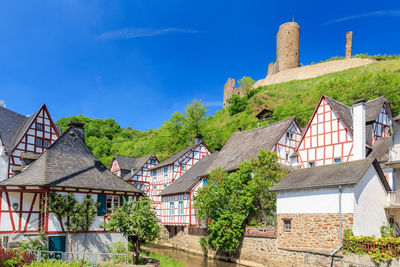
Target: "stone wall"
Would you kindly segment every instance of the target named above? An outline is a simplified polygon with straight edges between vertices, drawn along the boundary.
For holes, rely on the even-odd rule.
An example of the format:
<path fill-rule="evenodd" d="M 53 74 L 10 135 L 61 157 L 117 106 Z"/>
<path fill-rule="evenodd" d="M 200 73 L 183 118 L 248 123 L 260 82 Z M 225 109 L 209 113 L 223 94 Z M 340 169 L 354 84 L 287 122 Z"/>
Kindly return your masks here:
<path fill-rule="evenodd" d="M 277 230 L 278 234 L 277 241 L 278 239 L 277 246 L 280 248 L 291 248 L 302 249 L 306 248 L 333 249 L 337 248 L 340 244 L 339 235 L 339 214 L 278 214 L 277 219 Z M 353 214 L 342 214 L 342 230 L 353 228 Z M 291 226 L 291 230 L 284 230 L 284 219 L 290 220 Z"/>
<path fill-rule="evenodd" d="M 240 96 L 241 96 L 241 93 L 239 88 L 235 87 L 236 84 L 235 79 L 231 78 L 228 78 L 228 79 L 224 86 L 223 106 L 223 108 L 224 108 L 230 105 L 229 104 L 227 101 L 228 99 L 232 97 L 232 95 L 236 94 Z"/>

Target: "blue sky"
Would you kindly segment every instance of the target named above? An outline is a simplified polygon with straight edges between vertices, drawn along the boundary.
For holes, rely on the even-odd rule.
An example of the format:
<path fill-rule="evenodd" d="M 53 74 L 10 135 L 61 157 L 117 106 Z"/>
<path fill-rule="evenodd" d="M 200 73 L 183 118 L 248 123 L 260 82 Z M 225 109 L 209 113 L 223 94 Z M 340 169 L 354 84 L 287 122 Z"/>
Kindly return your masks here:
<path fill-rule="evenodd" d="M 291 20 L 293 15 L 301 27 L 300 60 L 303 65 L 336 56 L 345 56 L 345 31 L 353 30 L 353 53 L 386 54 L 400 53 L 399 46 L 400 5 L 399 1 L 341 1 L 202 1 L 178 1 L 128 0 L 124 1 L 58 0 L 25 1 L 5 0 L 0 2 L 0 99 L 5 100 L 7 107 L 25 115 L 33 113 L 43 102 L 47 105 L 55 121 L 62 117 L 81 114 L 93 118 L 113 118 L 123 127 L 145 130 L 158 127 L 176 111 L 184 112 L 185 107 L 194 99 L 202 99 L 208 106 L 211 115 L 222 106 L 223 86 L 228 77 L 239 79 L 245 75 L 257 80 L 265 77 L 268 63 L 275 60 L 275 36 L 280 24 Z"/>

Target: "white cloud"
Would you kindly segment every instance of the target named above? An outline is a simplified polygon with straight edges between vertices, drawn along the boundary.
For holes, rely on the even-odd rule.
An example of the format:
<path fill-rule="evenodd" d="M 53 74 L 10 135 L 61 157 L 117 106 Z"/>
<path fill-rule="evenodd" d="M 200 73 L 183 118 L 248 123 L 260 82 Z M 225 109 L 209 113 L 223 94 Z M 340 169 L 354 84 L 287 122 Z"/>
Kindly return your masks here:
<path fill-rule="evenodd" d="M 200 33 L 200 31 L 190 29 L 174 28 L 156 29 L 148 28 L 124 28 L 126 29 L 122 29 L 111 31 L 106 32 L 96 36 L 96 39 L 105 41 L 106 40 L 112 40 L 129 39 L 143 37 L 147 37 L 167 34 L 170 33 L 188 33 L 192 34 L 196 33 Z"/>
<path fill-rule="evenodd" d="M 383 10 L 379 11 L 371 12 L 360 14 L 344 17 L 326 22 L 321 25 L 324 25 L 331 24 L 345 21 L 362 18 L 371 17 L 399 17 L 400 15 L 400 10 Z"/>

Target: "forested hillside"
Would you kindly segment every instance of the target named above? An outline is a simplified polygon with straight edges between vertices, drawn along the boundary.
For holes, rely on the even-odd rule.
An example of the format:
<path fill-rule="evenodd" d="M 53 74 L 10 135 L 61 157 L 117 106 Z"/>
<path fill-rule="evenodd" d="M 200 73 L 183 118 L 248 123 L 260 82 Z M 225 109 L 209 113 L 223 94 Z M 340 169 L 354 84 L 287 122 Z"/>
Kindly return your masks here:
<path fill-rule="evenodd" d="M 195 135 L 202 135 L 207 145 L 213 150 L 220 148 L 238 127 L 247 130 L 258 126 L 254 113 L 264 107 L 273 111 L 273 118 L 267 122 L 260 124 L 263 125 L 296 115 L 301 125 L 306 125 L 321 95 L 325 94 L 349 105 L 356 99 L 363 98 L 370 100 L 383 95 L 390 100 L 394 115 L 400 114 L 400 59 L 394 60 L 381 61 L 366 66 L 347 70 L 301 81 L 295 81 L 262 87 L 252 90 L 248 89 L 244 97 L 235 96 L 230 100 L 232 104 L 229 108 L 220 110 L 213 116 L 206 116 L 206 109 L 200 101 L 194 100 L 191 105 L 187 107 L 185 114 L 175 112 L 168 121 L 164 122 L 160 128 L 147 131 L 140 131 L 129 128 L 121 128 L 114 119 L 93 119 L 80 116 L 61 119 L 56 122 L 66 130 L 69 119 L 86 122 L 85 128 L 87 144 L 97 158 L 108 166 L 114 154 L 137 157 L 153 153 L 161 160 L 165 159 L 193 142 Z M 248 78 L 243 81 L 243 85 L 248 86 Z"/>

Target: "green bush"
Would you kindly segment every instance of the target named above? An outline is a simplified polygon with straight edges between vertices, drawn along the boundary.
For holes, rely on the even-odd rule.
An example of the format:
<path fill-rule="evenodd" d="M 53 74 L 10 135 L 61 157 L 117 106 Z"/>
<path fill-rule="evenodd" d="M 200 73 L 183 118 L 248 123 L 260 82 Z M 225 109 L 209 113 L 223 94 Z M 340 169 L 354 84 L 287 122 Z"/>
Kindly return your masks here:
<path fill-rule="evenodd" d="M 349 236 L 344 238 L 344 243 L 345 241 L 343 252 L 348 253 L 370 255 L 373 260 L 377 263 L 389 261 L 396 255 L 400 255 L 400 239 L 393 237 L 385 237 L 379 238 L 368 236 Z M 367 246 L 373 247 L 375 248 L 370 250 L 362 249 L 369 247 Z"/>
<path fill-rule="evenodd" d="M 20 243 L 19 248 L 21 251 L 30 250 L 39 250 L 37 251 L 47 250 L 47 235 L 44 233 L 39 233 L 39 234 L 37 237 L 33 238 L 29 238 L 25 240 L 24 240 Z"/>
<path fill-rule="evenodd" d="M 383 237 L 395 237 L 395 232 L 394 225 L 382 225 L 380 229 L 381 235 Z"/>
<path fill-rule="evenodd" d="M 129 251 L 128 250 L 123 242 L 114 242 L 116 243 L 112 243 L 109 252 L 112 254 L 123 254 L 128 255 Z M 113 255 L 112 258 L 113 263 L 116 263 L 125 262 L 125 256 L 121 255 Z M 132 261 L 131 257 L 128 257 L 128 260 L 131 265 Z"/>

